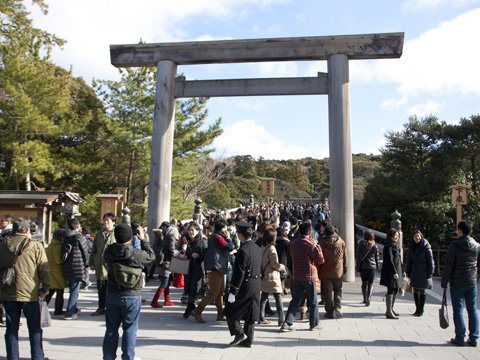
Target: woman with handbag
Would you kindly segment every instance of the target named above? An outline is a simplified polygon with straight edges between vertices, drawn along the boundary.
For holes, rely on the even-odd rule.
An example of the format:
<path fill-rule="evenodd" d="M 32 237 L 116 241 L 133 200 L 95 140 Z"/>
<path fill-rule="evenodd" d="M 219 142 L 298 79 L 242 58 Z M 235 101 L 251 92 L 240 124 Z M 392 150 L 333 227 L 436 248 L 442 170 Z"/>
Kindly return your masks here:
<path fill-rule="evenodd" d="M 187 307 L 183 315 L 183 318 L 187 319 L 195 308 L 195 300 L 204 283 L 204 255 L 207 248 L 207 244 L 199 225 L 195 222 L 191 222 L 188 227 L 186 235 L 182 239 L 182 244 L 186 244 L 186 256 L 190 260 L 188 273 L 185 277 L 184 290 L 184 296 L 186 296 L 188 300 Z"/>
<path fill-rule="evenodd" d="M 380 281 L 380 285 L 387 286 L 386 305 L 386 317 L 389 319 L 398 319 L 398 314 L 394 310 L 394 306 L 397 294 L 401 288 L 403 283 L 403 264 L 402 266 L 399 244 L 400 234 L 398 230 L 394 229 L 390 229 L 387 234 L 383 251 L 383 262 Z"/>
<path fill-rule="evenodd" d="M 263 233 L 262 259 L 261 268 L 261 288 L 260 311 L 260 319 L 259 324 L 269 324 L 270 322 L 265 320 L 265 308 L 270 294 L 273 294 L 276 304 L 276 309 L 278 317 L 278 325 L 281 326 L 284 321 L 284 315 L 282 299 L 282 294 L 283 292 L 280 272 L 285 270 L 285 266 L 278 261 L 277 251 L 275 245 L 277 234 L 276 230 L 272 228 L 266 228 Z"/>
<path fill-rule="evenodd" d="M 410 279 L 410 284 L 412 288 L 416 309 L 412 316 L 422 317 L 424 311 L 424 307 L 426 298 L 425 289 L 431 289 L 433 285 L 432 277 L 435 269 L 433 255 L 431 247 L 428 241 L 424 237 L 420 230 L 415 230 L 413 233 L 413 238 L 409 244 L 408 253 L 408 257 L 406 265 L 406 274 Z"/>
<path fill-rule="evenodd" d="M 373 290 L 373 284 L 375 276 L 375 271 L 378 270 L 378 260 L 379 254 L 378 247 L 375 240 L 375 234 L 371 231 L 365 231 L 363 235 L 363 240 L 360 241 L 358 245 L 356 269 L 360 273 L 362 282 L 361 287 L 363 298 L 363 302 L 366 306 L 370 306 L 370 303 Z"/>

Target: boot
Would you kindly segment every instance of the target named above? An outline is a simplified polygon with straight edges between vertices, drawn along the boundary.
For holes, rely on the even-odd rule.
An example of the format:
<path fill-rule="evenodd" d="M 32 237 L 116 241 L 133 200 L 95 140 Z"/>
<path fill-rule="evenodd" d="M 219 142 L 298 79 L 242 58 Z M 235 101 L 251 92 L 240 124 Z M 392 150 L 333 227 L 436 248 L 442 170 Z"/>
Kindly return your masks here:
<path fill-rule="evenodd" d="M 188 318 L 191 314 L 191 313 L 195 308 L 195 304 L 193 303 L 188 303 L 187 307 L 183 315 L 184 320 L 185 319 L 189 319 Z"/>
<path fill-rule="evenodd" d="M 397 317 L 399 317 L 399 313 L 398 313 L 394 310 L 394 306 L 396 298 L 396 294 L 393 294 L 392 306 L 392 310 L 391 308 L 393 314 Z"/>
<path fill-rule="evenodd" d="M 160 308 L 163 306 L 159 304 L 158 301 L 161 295 L 162 295 L 164 291 L 165 290 L 159 287 L 156 291 L 156 292 L 151 302 L 151 306 L 155 308 Z"/>
<path fill-rule="evenodd" d="M 426 297 L 426 295 L 424 294 L 418 294 L 419 299 L 419 303 L 417 315 L 415 316 L 420 317 L 422 316 L 424 312 L 424 308 Z"/>
<path fill-rule="evenodd" d="M 367 302 L 367 282 L 362 282 L 361 288 L 363 297 L 363 304 L 366 304 Z"/>
<path fill-rule="evenodd" d="M 373 284 L 368 284 L 367 289 L 367 298 L 365 304 L 366 306 L 370 306 L 371 297 L 373 292 Z"/>
<path fill-rule="evenodd" d="M 167 288 L 165 288 L 164 296 L 165 298 L 164 305 L 165 307 L 169 307 L 176 306 L 176 304 L 171 301 L 170 296 L 170 290 L 168 286 Z"/>
<path fill-rule="evenodd" d="M 415 312 L 411 315 L 415 316 L 418 316 L 419 310 L 419 296 L 420 294 L 415 291 L 414 290 L 413 294 L 415 305 Z"/>
<path fill-rule="evenodd" d="M 192 312 L 191 310 L 191 314 L 195 319 L 198 323 L 206 323 L 206 322 L 202 317 L 203 308 L 201 309 L 200 310 L 200 306 L 197 306 Z"/>
<path fill-rule="evenodd" d="M 386 310 L 387 308 L 386 314 L 386 318 L 391 319 L 398 319 L 398 317 L 394 314 L 392 310 L 393 310 L 394 296 L 393 294 L 387 294 L 386 297 Z"/>

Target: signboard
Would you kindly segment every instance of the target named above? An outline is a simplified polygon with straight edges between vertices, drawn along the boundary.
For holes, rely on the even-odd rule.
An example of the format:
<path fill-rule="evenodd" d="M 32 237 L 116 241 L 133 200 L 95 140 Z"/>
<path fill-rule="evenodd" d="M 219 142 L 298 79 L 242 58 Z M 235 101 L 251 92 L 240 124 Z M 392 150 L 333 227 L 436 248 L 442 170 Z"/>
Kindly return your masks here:
<path fill-rule="evenodd" d="M 457 184 L 452 186 L 451 185 L 452 193 L 452 203 L 455 205 L 466 205 L 467 203 L 467 190 L 469 186 L 467 185 L 461 184 Z"/>
<path fill-rule="evenodd" d="M 262 190 L 262 195 L 267 196 L 274 196 L 275 186 L 274 188 L 275 179 L 273 178 L 263 178 L 261 179 L 262 183 L 261 182 Z"/>

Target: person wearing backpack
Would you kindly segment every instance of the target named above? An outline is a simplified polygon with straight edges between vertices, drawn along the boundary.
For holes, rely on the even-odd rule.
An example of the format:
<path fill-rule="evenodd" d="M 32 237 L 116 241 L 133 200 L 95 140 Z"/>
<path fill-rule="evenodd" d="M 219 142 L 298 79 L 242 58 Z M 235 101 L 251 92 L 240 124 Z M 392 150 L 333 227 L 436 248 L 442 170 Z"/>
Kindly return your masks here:
<path fill-rule="evenodd" d="M 26 319 L 30 344 L 30 358 L 34 360 L 45 360 L 42 344 L 42 329 L 40 323 L 40 310 L 39 299 L 48 292 L 50 285 L 49 265 L 42 243 L 30 240 L 30 222 L 22 217 L 14 221 L 11 234 L 7 235 L 0 245 L 0 264 L 14 264 L 15 276 L 13 285 L 3 287 L 0 291 L 0 301 L 3 301 L 6 313 L 6 326 L 5 339 L 7 359 L 19 359 L 19 334 L 20 319 L 22 311 Z M 16 261 L 12 261 L 16 253 L 18 254 Z"/>
<path fill-rule="evenodd" d="M 123 331 L 121 344 L 122 354 L 121 359 L 135 360 L 135 345 L 141 306 L 141 276 L 143 268 L 155 260 L 155 255 L 153 250 L 145 239 L 140 240 L 141 249 L 133 249 L 132 244 L 133 232 L 130 226 L 126 224 L 119 224 L 114 229 L 115 238 L 117 242 L 108 246 L 105 251 L 104 258 L 108 268 L 107 289 L 106 308 L 105 313 L 106 329 L 102 347 L 104 360 L 111 360 L 116 359 L 116 352 L 118 347 L 119 333 L 119 327 L 122 326 Z"/>
<path fill-rule="evenodd" d="M 85 269 L 89 263 L 89 255 L 88 246 L 86 240 L 82 234 L 82 230 L 80 222 L 78 219 L 69 219 L 67 223 L 68 225 L 62 245 L 62 258 L 63 262 L 62 267 L 65 279 L 67 281 L 69 289 L 69 298 L 64 316 L 64 320 L 73 320 L 77 318 L 80 310 L 77 306 L 78 298 L 81 282 L 84 277 Z"/>

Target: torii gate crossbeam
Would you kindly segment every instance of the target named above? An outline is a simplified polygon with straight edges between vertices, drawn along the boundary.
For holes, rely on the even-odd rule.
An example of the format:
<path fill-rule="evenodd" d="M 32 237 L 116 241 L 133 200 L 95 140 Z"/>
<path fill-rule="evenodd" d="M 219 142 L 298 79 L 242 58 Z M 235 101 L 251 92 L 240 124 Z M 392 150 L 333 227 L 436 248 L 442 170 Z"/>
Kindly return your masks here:
<path fill-rule="evenodd" d="M 148 225 L 149 233 L 170 217 L 170 202 L 175 104 L 175 97 L 208 96 L 239 96 L 328 94 L 329 118 L 330 182 L 330 198 L 332 221 L 339 229 L 339 235 L 346 241 L 348 269 L 344 280 L 351 281 L 355 279 L 353 184 L 350 127 L 349 82 L 349 60 L 399 58 L 402 54 L 404 33 L 376 34 L 264 39 L 209 41 L 150 44 L 110 45 L 111 63 L 117 67 L 157 66 L 157 79 L 152 144 L 148 210 Z M 328 75 L 319 74 L 318 78 L 299 78 L 187 81 L 182 78 L 176 79 L 177 65 L 281 61 L 311 61 L 327 60 Z"/>

